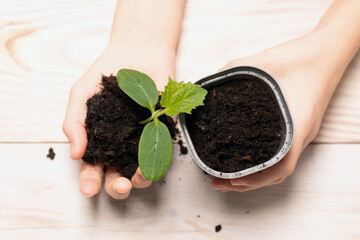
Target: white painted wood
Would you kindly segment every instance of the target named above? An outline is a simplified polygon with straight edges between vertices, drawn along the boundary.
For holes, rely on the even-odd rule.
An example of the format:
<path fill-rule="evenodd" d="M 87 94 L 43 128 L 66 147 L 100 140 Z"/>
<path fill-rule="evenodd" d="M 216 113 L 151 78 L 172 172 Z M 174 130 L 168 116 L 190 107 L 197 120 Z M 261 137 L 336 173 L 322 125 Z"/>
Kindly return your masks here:
<path fill-rule="evenodd" d="M 111 200 L 103 191 L 98 197 L 90 198 L 82 197 L 78 191 L 78 162 L 69 159 L 69 144 L 0 144 L 0 157 L 2 164 L 0 171 L 1 190 L 0 199 L 0 239 L 118 239 L 293 239 L 356 240 L 360 238 L 360 160 L 360 144 L 315 144 L 307 148 L 301 158 L 295 173 L 282 184 L 246 193 L 223 193 L 210 190 L 211 178 L 203 173 L 192 161 L 189 155 L 179 156 L 178 146 L 176 145 L 174 161 L 165 177 L 166 183 L 159 182 L 144 190 L 134 190 L 129 199 L 122 201 Z M 53 147 L 56 154 L 54 161 L 46 158 L 49 147 Z M 214 227 L 218 224 L 222 224 L 222 230 L 215 234 Z"/>
<path fill-rule="evenodd" d="M 150 189 L 134 190 L 130 198 L 124 201 L 111 200 L 104 192 L 93 198 L 82 197 L 78 191 L 78 162 L 69 160 L 68 144 L 40 144 L 36 142 L 63 142 L 67 141 L 61 130 L 70 86 L 87 68 L 105 48 L 109 34 L 116 0 L 95 1 L 91 0 L 56 0 L 52 1 L 0 0 L 0 142 L 35 142 L 35 144 L 0 144 L 0 158 L 3 165 L 0 169 L 1 192 L 0 197 L 0 239 L 212 239 L 345 239 L 355 240 L 360 239 L 360 181 L 359 168 L 360 144 L 313 144 L 304 151 L 294 175 L 282 184 L 246 193 L 222 193 L 211 190 L 211 178 L 203 173 L 192 161 L 190 156 L 180 156 L 176 145 L 175 159 L 163 182 L 155 183 Z M 177 81 L 193 81 L 213 73 L 232 59 L 252 54 L 310 31 L 332 0 L 305 1 L 301 0 L 226 0 L 188 0 L 177 62 Z M 329 107 L 316 142 L 360 142 L 360 54 L 357 55 L 347 71 Z M 45 158 L 49 147 L 53 147 L 57 155 L 53 161 Z M 214 226 L 222 223 L 222 232 L 215 233 Z"/>
<path fill-rule="evenodd" d="M 116 0 L 105 0 L 101 1 L 83 0 L 70 1 L 66 0 L 43 1 L 13 0 L 0 0 L 0 142 L 63 142 L 67 141 L 60 128 L 64 117 L 69 89 L 72 84 L 87 68 L 105 48 L 109 34 Z M 182 38 L 179 46 L 177 68 L 177 80 L 193 81 L 213 73 L 232 59 L 246 56 L 309 32 L 314 26 L 330 4 L 331 0 L 304 1 L 300 0 L 226 0 L 189 0 L 187 3 Z M 325 117 L 317 142 L 360 142 L 360 70 L 360 58 L 358 54 L 346 73 Z"/>

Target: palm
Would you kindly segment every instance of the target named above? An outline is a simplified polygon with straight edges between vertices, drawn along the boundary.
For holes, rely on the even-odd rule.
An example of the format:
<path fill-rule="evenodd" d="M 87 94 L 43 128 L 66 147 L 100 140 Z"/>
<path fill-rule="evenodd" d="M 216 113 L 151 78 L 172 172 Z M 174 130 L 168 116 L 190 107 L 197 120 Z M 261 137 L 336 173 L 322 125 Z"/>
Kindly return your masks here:
<path fill-rule="evenodd" d="M 159 90 L 163 90 L 165 84 L 169 76 L 174 76 L 174 57 L 160 52 L 153 54 L 149 53 L 145 55 L 140 55 L 145 52 L 132 51 L 114 46 L 110 49 L 108 48 L 73 86 L 70 95 L 66 116 L 63 127 L 65 133 L 71 143 L 71 157 L 74 159 L 81 159 L 85 152 L 87 143 L 87 138 L 84 121 L 86 116 L 86 101 L 96 93 L 100 91 L 100 84 L 102 75 L 115 75 L 120 68 L 129 68 L 141 71 L 152 77 L 155 81 Z M 112 168 L 108 168 L 105 179 L 105 189 L 110 196 L 117 199 L 123 199 L 129 196 L 132 187 L 141 188 L 150 186 L 151 182 L 145 179 L 138 168 L 134 176 L 130 180 L 121 176 L 121 174 Z M 92 196 L 100 191 L 103 174 L 103 163 L 91 164 L 81 161 L 80 171 L 79 175 L 80 179 L 80 191 L 86 196 Z M 157 57 L 156 61 L 152 58 Z"/>

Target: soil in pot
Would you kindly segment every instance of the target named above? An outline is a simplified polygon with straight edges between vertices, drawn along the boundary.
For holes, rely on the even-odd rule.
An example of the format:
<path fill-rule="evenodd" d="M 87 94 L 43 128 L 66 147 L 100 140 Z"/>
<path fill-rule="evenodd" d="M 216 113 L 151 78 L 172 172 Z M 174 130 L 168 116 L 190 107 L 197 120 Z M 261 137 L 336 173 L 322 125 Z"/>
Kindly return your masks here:
<path fill-rule="evenodd" d="M 144 125 L 140 125 L 138 122 L 148 118 L 151 115 L 149 110 L 140 106 L 124 93 L 119 87 L 115 76 L 107 77 L 103 75 L 102 82 L 101 91 L 90 98 L 87 102 L 87 114 L 85 122 L 87 129 L 87 134 L 88 142 L 86 151 L 83 160 L 89 163 L 103 162 L 107 166 L 115 167 L 124 177 L 131 178 L 135 172 L 138 166 L 138 145 Z M 175 124 L 171 118 L 164 115 L 158 119 L 166 124 L 170 131 L 171 136 L 175 138 Z"/>
<path fill-rule="evenodd" d="M 218 171 L 228 173 L 240 171 L 260 164 L 268 160 L 277 153 L 282 142 L 283 120 L 280 109 L 273 93 L 269 86 L 259 79 L 242 78 L 236 79 L 207 88 L 208 94 L 204 102 L 204 106 L 199 107 L 193 111 L 192 115 L 186 115 L 186 122 L 189 133 L 196 151 L 201 160 L 211 168 Z"/>

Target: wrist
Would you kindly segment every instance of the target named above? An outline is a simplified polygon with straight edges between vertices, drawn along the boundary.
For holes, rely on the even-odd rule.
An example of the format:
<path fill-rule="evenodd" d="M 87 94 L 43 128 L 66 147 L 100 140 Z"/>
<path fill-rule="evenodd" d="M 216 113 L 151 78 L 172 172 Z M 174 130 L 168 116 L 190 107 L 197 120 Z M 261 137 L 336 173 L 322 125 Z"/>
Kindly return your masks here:
<path fill-rule="evenodd" d="M 172 1 L 154 0 L 123 0 L 118 2 L 115 12 L 111 33 L 110 42 L 114 44 L 119 43 L 125 46 L 135 46 L 136 48 L 144 46 L 163 50 L 164 51 L 176 51 L 177 45 L 179 40 L 185 1 L 183 0 Z"/>
<path fill-rule="evenodd" d="M 168 42 L 164 41 L 147 40 L 146 38 L 141 38 L 134 35 L 124 34 L 122 35 L 126 37 L 111 36 L 107 46 L 106 51 L 112 51 L 116 53 L 135 53 L 133 54 L 140 53 L 142 57 L 145 53 L 154 55 L 153 56 L 157 55 L 161 55 L 162 57 L 169 58 L 176 55 L 177 48 L 173 45 Z"/>
<path fill-rule="evenodd" d="M 169 55 L 175 55 L 177 48 L 177 42 L 165 38 L 161 39 L 144 34 L 146 33 L 132 32 L 124 32 L 120 32 L 111 35 L 109 40 L 108 47 L 110 46 L 112 48 L 122 50 L 126 49 L 130 50 L 143 52 L 147 52 L 154 49 L 158 52 Z"/>
<path fill-rule="evenodd" d="M 102 55 L 102 59 L 107 59 L 105 62 L 113 61 L 112 65 L 119 66 L 111 71 L 114 75 L 120 68 L 124 68 L 133 69 L 142 72 L 148 75 L 153 79 L 157 86 L 159 91 L 164 90 L 164 86 L 167 84 L 169 76 L 173 79 L 175 78 L 175 63 L 176 51 L 157 47 L 151 47 L 146 45 L 138 47 L 133 44 L 124 45 L 126 44 L 109 42 L 108 46 Z"/>

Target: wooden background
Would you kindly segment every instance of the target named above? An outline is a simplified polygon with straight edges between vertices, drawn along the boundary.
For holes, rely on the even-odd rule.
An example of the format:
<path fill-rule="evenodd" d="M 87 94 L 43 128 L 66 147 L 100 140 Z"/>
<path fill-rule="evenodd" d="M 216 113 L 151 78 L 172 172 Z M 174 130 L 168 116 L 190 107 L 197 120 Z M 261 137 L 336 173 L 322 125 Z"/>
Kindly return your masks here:
<path fill-rule="evenodd" d="M 104 49 L 107 43 L 116 0 L 0 0 L 0 157 L 2 165 L 0 169 L 0 239 L 140 239 L 315 239 L 360 239 L 360 53 L 356 56 L 347 70 L 330 104 L 318 137 L 303 153 L 296 170 L 283 184 L 245 193 L 222 193 L 211 190 L 211 178 L 203 174 L 188 155 L 180 155 L 176 144 L 174 161 L 164 179 L 145 190 L 133 190 L 131 197 L 124 201 L 113 201 L 103 190 L 97 197 L 89 198 L 82 197 L 78 190 L 78 162 L 69 159 L 69 146 L 61 128 L 70 87 Z M 305 1 L 300 0 L 188 0 L 177 62 L 177 80 L 192 81 L 213 73 L 232 59 L 246 56 L 309 32 L 329 6 L 330 0 Z M 57 157 L 52 161 L 46 157 L 49 147 L 54 148 Z M 217 234 L 214 229 L 219 223 L 223 229 Z"/>

